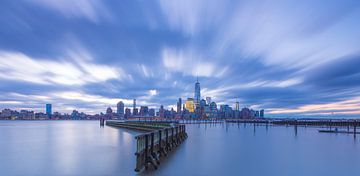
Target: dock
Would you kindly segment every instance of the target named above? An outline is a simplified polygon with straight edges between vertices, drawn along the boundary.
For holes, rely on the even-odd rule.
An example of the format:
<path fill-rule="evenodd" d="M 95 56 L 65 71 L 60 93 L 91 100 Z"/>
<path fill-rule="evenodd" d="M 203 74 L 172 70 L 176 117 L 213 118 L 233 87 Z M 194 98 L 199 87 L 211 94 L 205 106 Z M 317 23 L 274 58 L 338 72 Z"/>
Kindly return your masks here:
<path fill-rule="evenodd" d="M 120 121 L 112 120 L 106 121 L 106 125 L 115 127 L 141 131 L 146 132 L 135 137 L 137 143 L 136 154 L 135 152 L 136 160 L 136 164 L 135 171 L 140 172 L 143 168 L 148 169 L 149 166 L 152 166 L 156 170 L 160 164 L 160 159 L 167 156 L 169 152 L 178 146 L 187 138 L 186 127 L 184 124 L 175 123 L 153 122 Z"/>
<path fill-rule="evenodd" d="M 354 132 L 355 131 L 350 131 L 336 130 L 318 130 L 318 132 L 323 133 L 332 133 L 347 134 L 353 134 Z M 356 134 L 360 134 L 360 132 L 355 132 Z"/>
<path fill-rule="evenodd" d="M 357 129 L 360 125 L 360 120 L 356 119 L 227 119 L 226 122 L 229 123 L 241 123 L 260 124 L 265 124 L 267 127 L 269 124 L 273 125 L 277 125 L 294 126 L 296 135 L 297 133 L 297 127 L 299 126 L 303 126 L 326 127 L 330 129 L 328 130 L 319 130 L 319 132 L 324 133 L 340 133 L 353 134 L 355 139 L 357 134 L 358 134 Z M 339 127 L 347 127 L 347 131 L 342 131 L 332 130 L 332 128 L 336 128 Z M 350 128 L 353 128 L 353 131 L 350 131 Z"/>

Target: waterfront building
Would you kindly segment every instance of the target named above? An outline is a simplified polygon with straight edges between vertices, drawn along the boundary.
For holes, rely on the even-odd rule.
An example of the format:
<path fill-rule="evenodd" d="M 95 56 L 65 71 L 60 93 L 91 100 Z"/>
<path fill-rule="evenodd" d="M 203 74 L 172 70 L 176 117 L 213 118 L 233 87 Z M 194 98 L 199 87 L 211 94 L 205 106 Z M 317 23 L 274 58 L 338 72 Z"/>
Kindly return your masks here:
<path fill-rule="evenodd" d="M 246 119 L 250 119 L 251 117 L 251 113 L 250 109 L 246 108 L 242 108 L 241 112 L 240 115 L 241 113 L 241 118 Z"/>
<path fill-rule="evenodd" d="M 200 105 L 199 112 L 198 113 L 200 117 L 206 117 L 205 112 L 206 101 L 203 99 L 200 101 Z"/>
<path fill-rule="evenodd" d="M 164 105 L 161 105 L 159 111 L 159 116 L 160 118 L 164 118 L 165 116 L 165 112 L 163 106 Z"/>
<path fill-rule="evenodd" d="M 234 111 L 233 115 L 234 113 L 233 118 L 240 118 L 241 114 L 240 116 L 240 111 L 238 110 L 234 110 Z"/>
<path fill-rule="evenodd" d="M 133 113 L 134 115 L 134 111 L 136 108 L 136 99 L 133 99 Z"/>
<path fill-rule="evenodd" d="M 225 118 L 231 118 L 233 116 L 232 109 L 229 105 L 221 105 L 220 108 L 220 117 Z"/>
<path fill-rule="evenodd" d="M 106 114 L 112 114 L 113 112 L 111 108 L 112 107 L 108 107 L 106 111 Z"/>
<path fill-rule="evenodd" d="M 210 105 L 211 101 L 211 97 L 206 97 L 206 101 L 207 105 Z"/>
<path fill-rule="evenodd" d="M 150 109 L 149 110 L 149 116 L 154 117 L 155 115 L 155 110 L 156 109 L 152 108 Z"/>
<path fill-rule="evenodd" d="M 198 109 L 199 108 L 201 96 L 200 91 L 200 83 L 198 82 L 198 78 L 197 81 L 195 84 L 194 100 L 195 109 Z"/>
<path fill-rule="evenodd" d="M 185 108 L 191 113 L 194 113 L 195 111 L 194 103 L 194 99 L 192 98 L 188 98 L 185 104 Z"/>
<path fill-rule="evenodd" d="M 252 109 L 250 109 L 250 115 L 251 113 L 250 118 L 252 118 L 256 117 L 256 111 Z"/>
<path fill-rule="evenodd" d="M 73 110 L 71 116 L 72 119 L 76 120 L 80 118 L 80 114 L 77 110 Z"/>
<path fill-rule="evenodd" d="M 183 99 L 179 98 L 177 104 L 177 112 L 178 114 L 181 113 L 182 109 L 181 111 L 182 100 Z"/>
<path fill-rule="evenodd" d="M 139 113 L 138 112 L 138 108 L 134 108 L 136 109 L 133 109 L 133 116 L 137 116 Z"/>
<path fill-rule="evenodd" d="M 213 118 L 217 117 L 217 110 L 218 112 L 217 108 L 217 104 L 215 102 L 211 102 L 210 105 L 209 109 L 210 107 L 210 117 Z"/>
<path fill-rule="evenodd" d="M 128 107 L 127 109 L 126 107 L 125 112 L 124 118 L 129 118 L 131 115 L 131 111 Z"/>
<path fill-rule="evenodd" d="M 46 114 L 48 118 L 51 118 L 52 112 L 52 104 L 46 104 Z"/>
<path fill-rule="evenodd" d="M 240 109 L 239 102 L 236 102 L 235 105 L 235 110 L 239 111 Z"/>
<path fill-rule="evenodd" d="M 260 111 L 256 110 L 258 111 L 255 111 L 255 118 L 259 118 L 260 116 Z"/>
<path fill-rule="evenodd" d="M 112 119 L 113 113 L 113 111 L 111 107 L 108 107 L 106 110 L 106 114 L 104 115 L 108 118 L 106 119 Z"/>
<path fill-rule="evenodd" d="M 176 113 L 172 107 L 170 113 L 170 118 L 174 118 Z"/>
<path fill-rule="evenodd" d="M 211 116 L 210 105 L 208 104 L 206 105 L 205 105 L 204 109 L 204 113 L 206 117 L 210 117 Z"/>
<path fill-rule="evenodd" d="M 206 106 L 206 102 L 203 98 L 200 102 L 200 108 L 204 108 Z"/>
<path fill-rule="evenodd" d="M 260 118 L 264 118 L 264 109 L 263 109 L 261 110 L 260 111 Z"/>
<path fill-rule="evenodd" d="M 117 114 L 119 117 L 123 117 L 124 115 L 124 104 L 121 100 L 119 103 L 118 101 L 117 108 Z"/>
<path fill-rule="evenodd" d="M 148 116 L 149 115 L 149 111 L 147 106 L 141 106 L 140 109 L 139 115 L 142 116 Z"/>

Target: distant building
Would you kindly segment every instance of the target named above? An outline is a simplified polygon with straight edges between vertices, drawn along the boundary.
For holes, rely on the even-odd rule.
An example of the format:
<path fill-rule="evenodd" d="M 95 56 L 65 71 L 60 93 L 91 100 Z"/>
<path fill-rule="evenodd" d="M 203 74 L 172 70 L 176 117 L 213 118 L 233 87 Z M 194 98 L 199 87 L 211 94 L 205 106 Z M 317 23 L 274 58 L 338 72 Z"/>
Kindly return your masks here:
<path fill-rule="evenodd" d="M 164 118 L 165 116 L 165 111 L 163 107 L 163 105 L 161 105 L 159 111 L 159 116 L 160 118 Z"/>
<path fill-rule="evenodd" d="M 197 81 L 195 84 L 195 88 L 194 97 L 193 101 L 195 106 L 195 109 L 199 108 L 201 96 L 200 89 L 200 83 L 198 82 L 198 78 Z"/>
<path fill-rule="evenodd" d="M 124 115 L 124 104 L 121 100 L 119 103 L 118 101 L 117 108 L 117 114 L 118 116 L 123 117 Z"/>
<path fill-rule="evenodd" d="M 126 108 L 125 111 L 124 118 L 130 118 L 131 116 L 131 110 L 128 108 Z"/>
<path fill-rule="evenodd" d="M 200 108 L 204 108 L 206 106 L 206 102 L 203 98 L 200 102 Z"/>
<path fill-rule="evenodd" d="M 239 111 L 240 109 L 240 107 L 239 102 L 236 102 L 235 105 L 235 110 Z"/>
<path fill-rule="evenodd" d="M 206 97 L 206 101 L 207 105 L 210 105 L 211 101 L 211 97 Z"/>
<path fill-rule="evenodd" d="M 80 119 L 80 114 L 77 110 L 73 110 L 71 114 L 71 118 L 76 120 L 79 119 Z"/>
<path fill-rule="evenodd" d="M 134 110 L 136 109 L 136 99 L 134 99 L 133 102 L 133 112 L 134 114 Z"/>
<path fill-rule="evenodd" d="M 52 104 L 46 104 L 46 114 L 48 118 L 51 118 L 52 112 Z"/>
<path fill-rule="evenodd" d="M 233 112 L 232 108 L 228 105 L 221 105 L 220 108 L 221 117 L 224 118 L 232 118 L 233 114 L 232 112 Z"/>
<path fill-rule="evenodd" d="M 264 118 L 264 109 L 263 109 L 261 110 L 260 111 L 260 118 Z"/>
<path fill-rule="evenodd" d="M 192 98 L 188 98 L 185 104 L 185 108 L 191 113 L 194 113 L 195 112 L 194 99 Z"/>
<path fill-rule="evenodd" d="M 135 116 L 139 114 L 138 111 L 137 107 L 136 109 L 135 107 L 133 110 L 133 116 Z"/>
<path fill-rule="evenodd" d="M 151 108 L 150 110 L 149 108 L 149 116 L 153 117 L 157 114 L 155 114 L 155 109 Z"/>
<path fill-rule="evenodd" d="M 209 109 L 210 107 L 210 117 L 212 118 L 216 118 L 217 116 L 218 111 L 217 108 L 217 104 L 215 102 L 211 102 L 210 105 Z"/>
<path fill-rule="evenodd" d="M 246 108 L 243 108 L 240 113 L 241 117 L 241 118 L 246 119 L 250 119 L 252 115 L 251 116 L 251 112 L 250 109 Z"/>
<path fill-rule="evenodd" d="M 106 111 L 106 114 L 112 114 L 113 112 L 111 108 L 112 107 L 108 107 Z"/>
<path fill-rule="evenodd" d="M 142 116 L 148 116 L 149 115 L 149 111 L 147 106 L 141 106 L 140 109 L 139 115 Z"/>
<path fill-rule="evenodd" d="M 259 118 L 260 116 L 260 111 L 255 111 L 255 118 Z"/>
<path fill-rule="evenodd" d="M 179 98 L 177 104 L 177 112 L 178 114 L 181 113 L 182 100 L 183 99 Z"/>

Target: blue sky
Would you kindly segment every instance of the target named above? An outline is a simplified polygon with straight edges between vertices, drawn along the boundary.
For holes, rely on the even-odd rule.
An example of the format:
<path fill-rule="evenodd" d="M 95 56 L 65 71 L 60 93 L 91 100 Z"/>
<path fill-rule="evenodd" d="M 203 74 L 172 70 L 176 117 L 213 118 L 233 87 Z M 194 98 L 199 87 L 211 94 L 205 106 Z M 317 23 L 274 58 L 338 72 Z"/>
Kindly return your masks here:
<path fill-rule="evenodd" d="M 201 85 L 203 98 L 209 96 L 219 104 L 228 104 L 232 106 L 238 100 L 241 105 L 257 109 L 264 108 L 267 113 L 277 116 L 298 115 L 360 115 L 360 1 L 311 0 L 297 1 L 265 1 L 251 0 L 247 1 L 185 0 L 178 1 L 166 0 L 153 1 L 127 0 L 120 1 L 112 0 L 21 0 L 17 1 L 5 0 L 0 5 L 0 108 L 29 109 L 44 111 L 45 103 L 52 103 L 54 111 L 69 112 L 75 109 L 93 114 L 105 111 L 108 106 L 114 107 L 120 99 L 129 107 L 134 97 L 138 100 L 138 105 L 146 105 L 157 108 L 162 104 L 169 107 L 174 106 L 178 97 L 185 98 L 193 96 L 194 83 L 198 74 Z"/>

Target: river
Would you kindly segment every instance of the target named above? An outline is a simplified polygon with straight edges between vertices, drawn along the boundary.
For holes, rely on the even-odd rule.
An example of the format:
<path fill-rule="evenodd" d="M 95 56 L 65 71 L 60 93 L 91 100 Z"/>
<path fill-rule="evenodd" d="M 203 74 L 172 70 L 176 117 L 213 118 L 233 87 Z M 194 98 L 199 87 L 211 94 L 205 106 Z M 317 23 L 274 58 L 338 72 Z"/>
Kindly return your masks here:
<path fill-rule="evenodd" d="M 197 124 L 187 125 L 188 138 L 163 160 L 157 170 L 150 170 L 138 173 L 134 172 L 136 142 L 134 138 L 139 132 L 105 126 L 101 128 L 98 121 L 0 121 L 0 175 L 57 175 L 62 176 L 75 175 L 183 175 L 205 176 L 210 175 L 234 175 L 257 176 L 267 175 L 282 176 L 295 176 L 312 175 L 316 176 L 349 175 L 360 175 L 360 135 L 356 138 L 349 134 L 328 134 L 318 133 L 316 128 L 299 127 L 296 134 L 294 127 L 276 126 L 258 126 L 239 124 Z"/>

